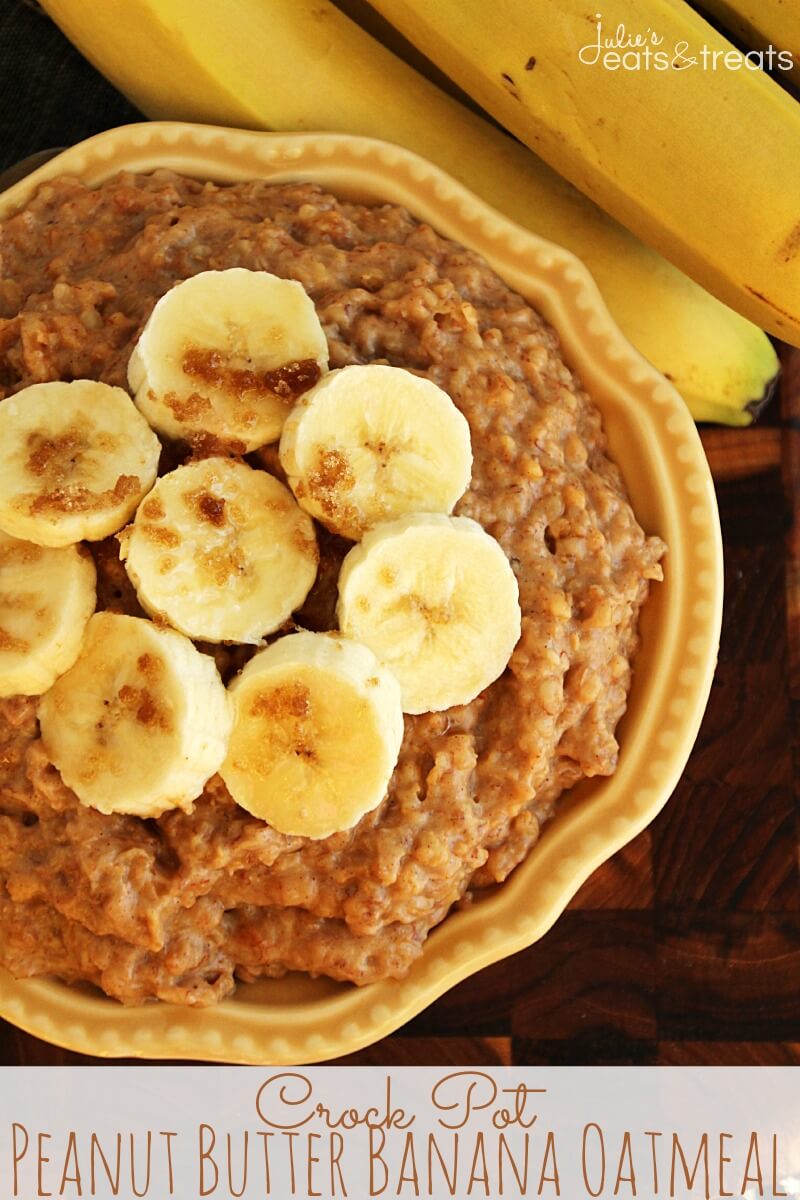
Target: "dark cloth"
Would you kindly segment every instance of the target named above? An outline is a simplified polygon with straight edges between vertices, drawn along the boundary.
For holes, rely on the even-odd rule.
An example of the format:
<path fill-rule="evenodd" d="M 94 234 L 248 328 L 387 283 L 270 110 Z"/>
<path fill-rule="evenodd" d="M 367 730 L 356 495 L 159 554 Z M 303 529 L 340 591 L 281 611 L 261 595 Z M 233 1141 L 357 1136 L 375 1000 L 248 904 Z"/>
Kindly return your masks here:
<path fill-rule="evenodd" d="M 104 129 L 143 119 L 137 110 L 93 69 L 32 0 L 0 0 L 0 170 L 37 151 L 69 145 Z M 100 3 L 104 0 L 85 0 L 87 4 Z"/>

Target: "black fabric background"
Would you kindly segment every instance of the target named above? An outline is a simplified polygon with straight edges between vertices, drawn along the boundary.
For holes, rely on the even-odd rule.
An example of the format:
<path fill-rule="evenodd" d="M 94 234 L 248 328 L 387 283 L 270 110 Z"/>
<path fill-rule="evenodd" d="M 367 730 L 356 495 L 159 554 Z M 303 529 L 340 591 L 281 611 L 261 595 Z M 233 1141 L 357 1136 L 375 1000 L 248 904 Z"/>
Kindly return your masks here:
<path fill-rule="evenodd" d="M 32 0 L 0 0 L 0 170 L 39 150 L 69 145 L 104 129 L 142 119 L 138 111 L 90 66 Z M 84 0 L 86 4 L 102 3 L 104 0 Z"/>

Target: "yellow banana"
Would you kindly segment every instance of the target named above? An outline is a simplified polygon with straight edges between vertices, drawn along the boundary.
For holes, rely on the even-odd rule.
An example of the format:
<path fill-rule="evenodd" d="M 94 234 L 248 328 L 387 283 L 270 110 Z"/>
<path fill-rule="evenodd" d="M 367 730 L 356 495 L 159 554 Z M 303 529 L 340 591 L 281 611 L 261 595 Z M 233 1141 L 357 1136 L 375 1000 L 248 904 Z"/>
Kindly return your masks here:
<path fill-rule="evenodd" d="M 800 10 L 794 0 L 699 0 L 698 7 L 721 25 L 738 41 L 748 47 L 765 54 L 763 61 L 765 68 L 774 70 L 777 80 L 788 78 L 800 87 Z M 768 54 L 771 46 L 774 54 Z"/>
<path fill-rule="evenodd" d="M 636 347 L 674 382 L 697 418 L 747 425 L 777 372 L 777 359 L 767 338 L 750 323 L 722 305 L 606 215 L 536 157 L 416 73 L 325 0 L 241 0 L 226 6 L 207 0 L 103 0 L 103 4 L 86 4 L 84 0 L 44 0 L 46 9 L 82 52 L 149 116 L 283 130 L 327 129 L 386 138 L 430 158 L 513 219 L 579 255 L 593 273 L 617 322 Z"/>
<path fill-rule="evenodd" d="M 585 0 L 498 0 L 490 5 L 481 0 L 374 0 L 376 8 L 501 123 L 616 218 L 729 305 L 777 336 L 800 346 L 800 235 L 796 199 L 800 189 L 800 109 L 793 100 L 680 0 L 606 0 L 602 14 L 588 15 Z"/>

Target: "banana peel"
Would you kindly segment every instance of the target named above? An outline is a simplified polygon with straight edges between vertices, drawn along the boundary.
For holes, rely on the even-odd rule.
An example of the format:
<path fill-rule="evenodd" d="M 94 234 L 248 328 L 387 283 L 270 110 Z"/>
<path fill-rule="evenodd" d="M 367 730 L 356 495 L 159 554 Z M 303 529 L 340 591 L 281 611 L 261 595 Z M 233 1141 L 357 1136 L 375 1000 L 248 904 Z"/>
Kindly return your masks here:
<path fill-rule="evenodd" d="M 685 4 L 670 0 L 606 0 L 602 14 L 588 14 L 585 0 L 498 0 L 489 5 L 477 0 L 374 0 L 377 10 L 499 122 L 614 217 L 736 311 L 782 340 L 800 347 L 800 225 L 795 197 L 800 193 L 800 106 Z M 649 51 L 627 49 L 637 39 Z"/>
<path fill-rule="evenodd" d="M 738 42 L 764 56 L 761 61 L 766 69 L 774 70 L 774 78 L 779 81 L 790 80 L 796 88 L 800 87 L 800 8 L 791 0 L 698 0 L 697 9 L 713 19 Z"/>

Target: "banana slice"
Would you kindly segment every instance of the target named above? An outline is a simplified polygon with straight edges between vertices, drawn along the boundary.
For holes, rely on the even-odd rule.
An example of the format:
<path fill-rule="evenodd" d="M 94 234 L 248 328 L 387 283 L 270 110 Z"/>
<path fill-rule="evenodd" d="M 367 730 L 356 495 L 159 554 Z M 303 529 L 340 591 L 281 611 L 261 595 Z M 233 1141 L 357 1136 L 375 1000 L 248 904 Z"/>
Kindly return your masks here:
<path fill-rule="evenodd" d="M 330 530 L 357 541 L 366 530 L 382 521 L 419 511 L 450 513 L 469 485 L 472 466 L 470 430 L 466 419 L 447 394 L 434 383 L 402 369 L 378 364 L 346 367 L 329 373 L 299 401 L 287 418 L 280 441 L 280 460 L 299 503 Z"/>
<path fill-rule="evenodd" d="M 470 702 L 503 672 L 521 632 L 521 618 L 516 577 L 499 543 L 471 519 L 437 514 L 415 514 L 377 527 L 346 555 L 340 572 L 337 614 L 342 633 L 369 646 L 381 663 L 393 672 L 401 685 L 404 713 L 438 711 Z"/>
<path fill-rule="evenodd" d="M 47 548 L 0 533 L 0 698 L 15 695 L 38 695 L 49 689 L 58 676 L 72 666 L 79 653 L 87 622 L 94 611 L 96 602 L 96 573 L 91 554 L 83 547 Z"/>
<path fill-rule="evenodd" d="M 83 540 L 100 540 L 124 526 L 156 478 L 161 444 L 124 390 L 89 380 L 35 384 L 5 399 L 0 406 L 0 530 L 44 546 L 61 547 Z"/>
<path fill-rule="evenodd" d="M 383 799 L 398 757 L 404 731 L 399 684 L 390 673 L 380 666 L 369 649 L 337 635 L 300 632 L 281 639 L 256 654 L 229 688 L 235 704 L 235 720 L 228 755 L 220 773 L 236 803 L 280 832 L 318 839 L 351 827 Z"/>
<path fill-rule="evenodd" d="M 140 507 L 133 525 L 120 536 L 122 557 L 143 607 L 193 639 L 257 644 L 267 634 L 279 628 L 304 601 L 316 578 L 319 556 L 312 520 L 298 506 L 289 490 L 268 473 L 225 458 L 211 458 L 187 464 L 162 477 Z"/>
<path fill-rule="evenodd" d="M 83 648 L 76 662 L 41 699 L 38 709 L 44 750 L 81 802 L 102 812 L 128 814 L 144 818 L 156 817 L 172 807 L 188 810 L 225 757 L 232 723 L 232 706 L 212 658 L 199 652 L 187 638 L 142 619 L 103 611 L 90 618 Z"/>
<path fill-rule="evenodd" d="M 297 396 L 317 382 L 328 363 L 327 342 L 313 304 L 300 283 L 258 271 L 236 268 L 203 272 L 176 285 L 158 301 L 131 356 L 127 376 L 137 404 L 153 427 L 170 438 L 217 440 L 242 454 L 278 439 L 286 416 Z"/>

